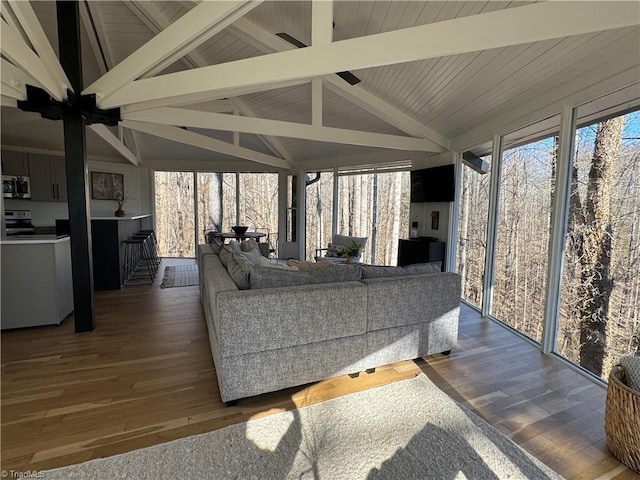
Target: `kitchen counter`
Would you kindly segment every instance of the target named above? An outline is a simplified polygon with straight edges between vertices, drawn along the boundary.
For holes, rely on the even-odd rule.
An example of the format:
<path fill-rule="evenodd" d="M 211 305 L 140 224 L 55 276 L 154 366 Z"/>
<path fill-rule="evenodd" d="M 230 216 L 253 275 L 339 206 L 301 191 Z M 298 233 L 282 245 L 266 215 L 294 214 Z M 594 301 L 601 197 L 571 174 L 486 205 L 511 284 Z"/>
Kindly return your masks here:
<path fill-rule="evenodd" d="M 0 240 L 0 245 L 30 244 L 53 244 L 68 241 L 70 237 L 67 235 L 40 235 L 37 234 L 33 235 L 15 235 L 9 236 L 5 239 Z"/>
<path fill-rule="evenodd" d="M 149 214 L 143 214 L 141 215 L 128 216 L 118 217 L 113 216 L 105 217 L 91 217 L 91 220 L 110 220 L 125 221 L 138 220 L 150 217 L 152 216 Z"/>
<path fill-rule="evenodd" d="M 3 330 L 44 325 L 58 324 L 73 311 L 73 299 L 70 238 L 66 236 L 59 238 L 54 235 L 29 235 L 14 239 L 2 240 L 1 257 L 1 304 L 2 314 L 0 326 Z"/>

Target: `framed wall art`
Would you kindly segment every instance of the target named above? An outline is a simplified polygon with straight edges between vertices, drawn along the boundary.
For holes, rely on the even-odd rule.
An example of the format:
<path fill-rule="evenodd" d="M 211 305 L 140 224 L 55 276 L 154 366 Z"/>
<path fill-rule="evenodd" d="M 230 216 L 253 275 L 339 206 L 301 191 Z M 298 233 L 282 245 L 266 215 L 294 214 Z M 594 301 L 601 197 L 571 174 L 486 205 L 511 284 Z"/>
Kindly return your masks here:
<path fill-rule="evenodd" d="M 124 175 L 120 174 L 100 172 L 91 172 L 91 193 L 93 199 L 102 200 L 119 200 L 124 199 Z"/>

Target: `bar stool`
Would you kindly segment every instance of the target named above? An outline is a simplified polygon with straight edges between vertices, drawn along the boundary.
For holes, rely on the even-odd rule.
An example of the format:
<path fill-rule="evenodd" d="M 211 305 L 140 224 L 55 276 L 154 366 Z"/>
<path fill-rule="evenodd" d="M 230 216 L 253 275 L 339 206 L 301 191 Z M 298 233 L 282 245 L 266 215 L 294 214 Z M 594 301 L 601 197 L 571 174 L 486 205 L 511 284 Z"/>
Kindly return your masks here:
<path fill-rule="evenodd" d="M 144 244 L 142 246 L 147 255 L 143 260 L 147 265 L 148 267 L 153 269 L 153 273 L 156 274 L 159 268 L 161 262 L 161 258 L 158 255 L 157 249 L 153 237 L 150 233 L 143 233 L 142 231 L 133 235 L 129 238 L 142 239 Z"/>
<path fill-rule="evenodd" d="M 145 230 L 140 230 L 139 233 L 142 233 L 151 235 L 152 243 L 153 247 L 155 251 L 155 256 L 159 259 L 161 259 L 159 245 L 155 232 L 155 230 L 151 229 L 143 229 Z"/>
<path fill-rule="evenodd" d="M 125 245 L 124 272 L 123 271 L 124 285 L 129 285 L 152 284 L 154 280 L 155 272 L 152 261 L 145 243 L 146 238 L 137 238 L 133 236 L 123 241 Z M 138 282 L 138 280 L 145 280 L 145 282 Z"/>

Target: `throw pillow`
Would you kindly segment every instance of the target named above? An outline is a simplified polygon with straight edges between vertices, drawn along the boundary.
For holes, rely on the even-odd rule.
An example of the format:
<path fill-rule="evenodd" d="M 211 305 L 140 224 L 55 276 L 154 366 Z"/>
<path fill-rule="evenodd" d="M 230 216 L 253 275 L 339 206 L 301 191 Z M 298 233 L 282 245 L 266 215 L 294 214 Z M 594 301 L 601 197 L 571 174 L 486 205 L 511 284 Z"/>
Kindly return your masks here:
<path fill-rule="evenodd" d="M 264 268 L 258 267 L 254 269 L 251 275 L 251 289 L 275 288 L 280 287 L 291 287 L 295 286 L 353 281 L 357 281 L 361 279 L 362 271 L 358 265 L 346 265 L 334 268 L 324 268 L 316 270 L 303 272 Z"/>
<path fill-rule="evenodd" d="M 298 271 L 299 269 L 294 266 L 290 266 L 275 262 L 271 262 L 266 258 L 260 255 L 258 262 L 258 267 L 270 268 L 290 270 Z"/>
<path fill-rule="evenodd" d="M 627 355 L 622 357 L 618 363 L 624 368 L 626 376 L 627 382 L 627 386 L 633 390 L 640 392 L 640 356 Z"/>
<path fill-rule="evenodd" d="M 326 252 L 326 257 L 343 257 L 342 252 L 345 247 L 344 245 L 340 245 L 331 243 L 329 243 L 328 248 Z"/>
<path fill-rule="evenodd" d="M 234 252 L 228 263 L 227 270 L 230 276 L 240 290 L 245 290 L 250 288 L 250 283 L 251 273 L 254 267 L 250 260 L 249 260 L 239 252 Z"/>
<path fill-rule="evenodd" d="M 242 251 L 241 247 L 241 243 L 235 240 L 231 240 L 228 245 L 230 246 L 233 251 L 237 251 L 238 252 Z"/>
<path fill-rule="evenodd" d="M 242 242 L 241 242 L 240 246 L 242 251 L 246 252 L 255 249 L 259 249 L 258 244 L 255 239 L 251 238 L 249 238 Z"/>
<path fill-rule="evenodd" d="M 366 265 L 362 265 L 362 279 L 392 277 L 422 274 L 441 272 L 441 262 L 431 262 L 433 263 L 416 264 L 403 267 L 386 266 Z"/>
<path fill-rule="evenodd" d="M 261 258 L 261 254 L 259 250 L 257 248 L 255 249 L 246 251 L 238 252 L 233 252 L 234 255 L 240 255 L 244 257 L 248 260 L 250 261 L 253 266 L 257 266 L 259 258 Z"/>
<path fill-rule="evenodd" d="M 231 259 L 232 254 L 232 250 L 230 246 L 228 245 L 224 245 L 222 249 L 220 250 L 219 257 L 221 262 L 225 268 L 227 268 L 229 260 Z"/>
<path fill-rule="evenodd" d="M 318 262 L 306 261 L 301 261 L 293 259 L 287 261 L 287 265 L 291 267 L 296 267 L 300 271 L 306 271 L 332 267 L 334 266 L 334 263 L 330 261 L 322 261 Z"/>

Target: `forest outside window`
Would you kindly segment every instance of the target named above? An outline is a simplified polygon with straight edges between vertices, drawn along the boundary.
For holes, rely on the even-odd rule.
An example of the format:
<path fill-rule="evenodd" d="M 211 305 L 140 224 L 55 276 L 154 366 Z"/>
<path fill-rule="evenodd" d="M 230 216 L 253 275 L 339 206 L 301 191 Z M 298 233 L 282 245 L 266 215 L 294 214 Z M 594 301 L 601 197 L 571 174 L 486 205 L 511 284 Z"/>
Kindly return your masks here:
<path fill-rule="evenodd" d="M 410 171 L 394 171 L 389 172 L 379 171 L 370 173 L 342 174 L 339 179 L 339 199 L 337 225 L 337 234 L 359 237 L 368 237 L 362 259 L 364 263 L 383 265 L 397 265 L 398 240 L 409 235 L 410 199 Z"/>
<path fill-rule="evenodd" d="M 640 354 L 640 110 L 624 115 L 593 121 L 577 130 L 571 181 L 559 323 L 556 340 L 557 353 L 606 380 L 612 366 L 625 354 Z M 578 108 L 578 120 L 594 108 L 590 103 Z"/>
<path fill-rule="evenodd" d="M 457 258 L 458 272 L 462 277 L 462 299 L 479 308 L 482 306 L 484 273 L 486 249 L 486 237 L 489 202 L 489 193 L 491 181 L 491 175 L 490 170 L 483 174 L 463 165 L 461 169 L 462 175 L 461 182 L 460 205 L 458 224 L 458 241 Z M 490 155 L 481 158 L 491 166 L 492 159 Z"/>
<path fill-rule="evenodd" d="M 556 132 L 559 124 L 559 115 L 503 137 L 504 150 L 502 154 L 499 185 L 498 223 L 494 267 L 494 285 L 492 307 L 492 315 L 539 343 L 542 341 L 546 289 L 552 198 L 554 189 L 555 167 L 558 141 Z"/>

